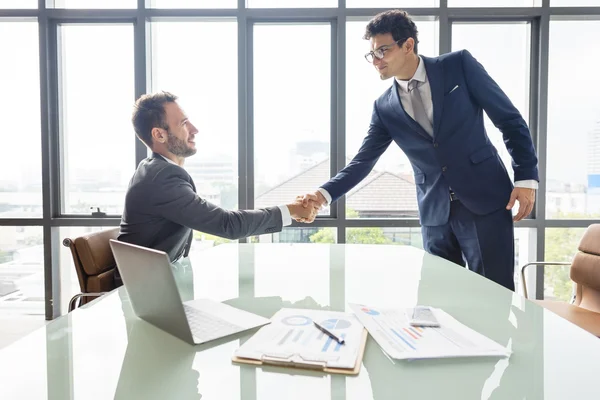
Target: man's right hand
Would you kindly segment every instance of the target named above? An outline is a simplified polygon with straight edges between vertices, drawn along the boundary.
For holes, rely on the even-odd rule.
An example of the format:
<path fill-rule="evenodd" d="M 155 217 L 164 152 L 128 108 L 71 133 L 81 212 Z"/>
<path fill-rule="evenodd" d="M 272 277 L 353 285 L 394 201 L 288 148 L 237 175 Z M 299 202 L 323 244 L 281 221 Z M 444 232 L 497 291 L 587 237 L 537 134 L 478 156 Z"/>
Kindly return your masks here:
<path fill-rule="evenodd" d="M 298 222 L 307 223 L 312 223 L 316 217 L 323 204 L 326 204 L 326 199 L 318 190 L 313 193 L 309 193 L 302 196 L 297 196 L 295 205 L 289 205 L 291 217 Z M 297 204 L 304 209 L 299 211 L 295 211 L 295 207 Z M 304 215 L 308 211 L 309 211 L 308 216 Z M 296 212 L 297 216 L 294 216 Z"/>
<path fill-rule="evenodd" d="M 302 197 L 302 203 L 304 207 L 308 207 L 311 203 L 317 204 L 320 209 L 323 205 L 325 205 L 327 201 L 321 192 L 317 190 L 318 191 L 316 191 L 312 193 L 308 193 L 303 196 Z"/>
<path fill-rule="evenodd" d="M 302 197 L 298 196 L 293 204 L 288 204 L 287 206 L 290 212 L 290 217 L 298 222 L 302 222 L 309 223 L 313 222 L 320 208 L 316 203 L 312 202 L 308 202 L 307 206 L 303 206 Z"/>

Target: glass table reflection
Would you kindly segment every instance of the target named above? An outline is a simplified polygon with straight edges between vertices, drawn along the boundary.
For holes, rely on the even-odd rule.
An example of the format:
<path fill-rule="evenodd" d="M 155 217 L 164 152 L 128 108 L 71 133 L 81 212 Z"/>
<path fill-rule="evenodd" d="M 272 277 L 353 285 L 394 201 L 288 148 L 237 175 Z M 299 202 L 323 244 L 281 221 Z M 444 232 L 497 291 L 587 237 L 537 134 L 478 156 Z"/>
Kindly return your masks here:
<path fill-rule="evenodd" d="M 510 359 L 456 359 L 403 362 L 389 359 L 369 336 L 360 375 L 350 377 L 271 367 L 259 368 L 231 363 L 232 353 L 255 332 L 247 332 L 200 346 L 192 346 L 138 319 L 132 312 L 126 291 L 122 288 L 45 326 L 0 352 L 0 399 L 241 399 L 321 399 L 374 400 L 404 398 L 451 399 L 534 399 L 597 398 L 599 390 L 594 379 L 600 372 L 600 343 L 597 338 L 516 294 L 458 266 L 409 246 L 298 244 L 227 244 L 203 251 L 193 251 L 189 258 L 173 265 L 182 300 L 207 297 L 268 317 L 283 307 L 349 311 L 348 301 L 382 307 L 399 307 L 426 304 L 442 308 L 460 321 L 512 350 Z"/>

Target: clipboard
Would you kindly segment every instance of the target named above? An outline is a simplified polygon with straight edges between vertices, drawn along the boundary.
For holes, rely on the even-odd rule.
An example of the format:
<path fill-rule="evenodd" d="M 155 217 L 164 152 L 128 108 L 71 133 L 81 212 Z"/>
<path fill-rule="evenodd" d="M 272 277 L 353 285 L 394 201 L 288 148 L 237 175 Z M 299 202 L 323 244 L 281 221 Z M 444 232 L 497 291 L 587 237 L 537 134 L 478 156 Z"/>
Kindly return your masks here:
<path fill-rule="evenodd" d="M 238 357 L 234 355 L 231 360 L 236 363 L 260 366 L 273 366 L 315 371 L 334 374 L 356 375 L 360 372 L 368 334 L 367 330 L 363 327 L 360 341 L 360 345 L 355 366 L 352 369 L 348 368 L 343 368 L 327 367 L 325 361 L 317 361 L 303 358 L 296 353 L 288 357 L 276 355 L 263 355 L 261 360 L 255 359 Z"/>

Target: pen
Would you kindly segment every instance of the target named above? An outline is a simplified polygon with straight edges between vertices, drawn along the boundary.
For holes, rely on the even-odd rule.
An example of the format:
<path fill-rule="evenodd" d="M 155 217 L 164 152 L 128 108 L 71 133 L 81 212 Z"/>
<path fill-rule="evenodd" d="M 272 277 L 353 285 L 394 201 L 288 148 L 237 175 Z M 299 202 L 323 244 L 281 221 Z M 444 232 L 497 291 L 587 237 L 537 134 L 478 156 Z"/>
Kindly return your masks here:
<path fill-rule="evenodd" d="M 334 334 L 319 324 L 317 322 L 313 321 L 314 325 L 321 331 L 328 335 L 328 336 L 336 341 L 340 344 L 344 344 L 345 342 L 345 340 L 338 337 Z"/>

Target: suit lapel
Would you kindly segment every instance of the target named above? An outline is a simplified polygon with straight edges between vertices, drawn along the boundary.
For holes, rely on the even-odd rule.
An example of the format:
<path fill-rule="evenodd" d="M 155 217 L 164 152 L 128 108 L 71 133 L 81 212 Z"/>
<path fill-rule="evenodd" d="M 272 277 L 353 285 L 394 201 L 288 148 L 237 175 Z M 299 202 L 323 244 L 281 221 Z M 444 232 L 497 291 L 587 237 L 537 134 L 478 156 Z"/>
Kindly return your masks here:
<path fill-rule="evenodd" d="M 436 137 L 440 124 L 443 108 L 443 99 L 444 95 L 443 90 L 443 67 L 439 59 L 426 57 L 421 56 L 424 62 L 431 91 L 433 107 L 433 118 L 434 122 L 433 126 L 434 132 L 434 137 Z"/>
<path fill-rule="evenodd" d="M 404 122 L 408 125 L 421 136 L 431 142 L 431 138 L 427 132 L 412 118 L 407 114 L 402 105 L 398 90 L 399 90 L 398 84 L 394 78 L 393 84 L 389 98 L 390 105 L 393 110 L 402 118 Z"/>

